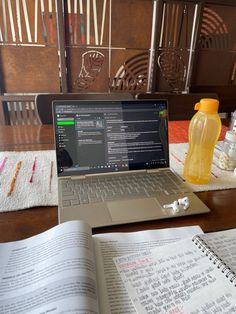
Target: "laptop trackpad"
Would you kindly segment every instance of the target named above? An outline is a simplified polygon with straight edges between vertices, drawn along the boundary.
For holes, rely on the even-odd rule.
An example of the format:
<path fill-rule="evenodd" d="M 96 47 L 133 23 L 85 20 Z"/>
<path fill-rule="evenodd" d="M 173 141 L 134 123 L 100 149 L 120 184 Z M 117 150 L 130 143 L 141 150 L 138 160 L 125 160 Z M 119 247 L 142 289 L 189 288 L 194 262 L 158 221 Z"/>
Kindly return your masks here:
<path fill-rule="evenodd" d="M 136 220 L 147 219 L 151 217 L 158 217 L 160 213 L 160 210 L 158 210 L 159 206 L 155 198 L 148 198 L 150 199 L 145 198 L 147 199 L 127 200 L 121 201 L 107 202 L 107 205 L 113 221 L 124 221 L 131 220 L 129 221 Z"/>

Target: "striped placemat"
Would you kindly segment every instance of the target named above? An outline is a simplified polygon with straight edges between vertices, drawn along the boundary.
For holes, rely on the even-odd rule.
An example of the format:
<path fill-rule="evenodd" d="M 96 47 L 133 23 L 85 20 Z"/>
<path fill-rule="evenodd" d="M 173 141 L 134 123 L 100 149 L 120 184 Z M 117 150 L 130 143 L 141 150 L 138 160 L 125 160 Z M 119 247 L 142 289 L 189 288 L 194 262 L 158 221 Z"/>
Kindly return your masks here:
<path fill-rule="evenodd" d="M 213 161 L 211 169 L 211 175 L 210 179 L 209 184 L 202 185 L 198 185 L 187 183 L 192 190 L 196 192 L 199 191 L 218 190 L 236 188 L 236 175 L 231 171 L 221 170 L 218 166 L 218 158 L 222 142 L 218 142 L 214 151 Z M 184 164 L 185 159 L 188 148 L 188 143 L 181 143 L 177 144 L 170 144 L 170 166 L 177 174 L 183 178 L 183 174 Z"/>
<path fill-rule="evenodd" d="M 0 208 L 0 212 L 12 211 L 41 206 L 54 206 L 58 205 L 56 163 L 56 156 L 54 150 L 50 150 L 46 151 L 9 152 L 0 152 Z M 225 171 L 217 168 L 219 149 L 215 149 L 215 151 L 212 168 L 212 172 L 209 185 L 198 185 L 188 184 L 193 191 L 201 191 L 227 189 L 232 188 L 236 188 L 236 176 L 230 171 Z M 182 177 L 184 162 L 188 147 L 188 143 L 182 143 L 178 144 L 170 144 L 170 166 L 176 173 Z M 20 161 L 22 163 L 15 181 L 14 187 L 10 195 L 8 196 L 9 187 L 11 186 L 11 182 L 16 172 L 16 168 Z M 36 161 L 35 170 L 33 176 L 32 183 L 29 182 L 32 172 L 32 168 L 36 157 Z M 4 159 L 6 159 L 5 165 L 1 168 Z M 53 164 L 52 170 L 51 174 L 51 167 Z"/>
<path fill-rule="evenodd" d="M 5 212 L 39 206 L 58 205 L 56 170 L 56 156 L 55 151 L 51 150 L 46 151 L 8 152 L 0 152 L 0 212 Z M 21 162 L 21 166 L 17 175 L 13 189 L 9 196 L 8 193 L 13 178 L 16 173 L 16 168 L 20 161 Z M 35 168 L 31 184 L 29 181 L 32 174 L 32 170 L 35 158 L 36 158 Z M 1 165 L 5 159 L 6 163 L 1 170 Z"/>

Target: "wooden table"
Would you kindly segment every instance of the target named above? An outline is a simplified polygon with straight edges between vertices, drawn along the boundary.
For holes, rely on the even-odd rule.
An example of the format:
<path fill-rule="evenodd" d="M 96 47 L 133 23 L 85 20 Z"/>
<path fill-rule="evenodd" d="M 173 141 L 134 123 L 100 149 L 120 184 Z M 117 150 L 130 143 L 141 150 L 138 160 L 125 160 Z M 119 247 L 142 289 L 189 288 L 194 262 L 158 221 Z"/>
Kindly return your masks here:
<path fill-rule="evenodd" d="M 137 231 L 147 229 L 154 229 L 194 225 L 198 225 L 206 232 L 228 229 L 229 228 L 236 228 L 236 189 L 230 189 L 228 190 L 223 190 L 203 192 L 196 193 L 201 200 L 211 209 L 211 213 L 205 214 L 167 219 L 138 223 L 107 227 L 97 228 L 93 230 L 94 233 L 109 232 Z M 38 207 L 20 211 L 0 213 L 0 242 L 12 241 L 22 239 L 37 234 L 54 226 L 58 223 L 57 216 L 57 207 Z M 54 143 L 52 126 L 48 125 L 40 126 L 0 126 L 0 151 L 16 151 L 39 150 L 54 149 Z"/>

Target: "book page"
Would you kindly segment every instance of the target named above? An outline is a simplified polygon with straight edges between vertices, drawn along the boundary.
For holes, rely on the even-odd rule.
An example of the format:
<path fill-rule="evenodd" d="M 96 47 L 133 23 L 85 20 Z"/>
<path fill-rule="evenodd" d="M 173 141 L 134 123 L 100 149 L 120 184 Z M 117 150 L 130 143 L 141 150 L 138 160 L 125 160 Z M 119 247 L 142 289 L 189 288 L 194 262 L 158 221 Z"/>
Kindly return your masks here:
<path fill-rule="evenodd" d="M 174 244 L 169 245 L 152 250 L 143 251 L 139 253 L 116 258 L 114 260 L 128 292 L 139 314 L 146 313 L 181 314 L 213 314 L 217 313 L 226 314 L 232 314 L 236 312 L 236 289 L 234 285 L 217 267 L 198 247 L 191 239 L 186 239 Z"/>
<path fill-rule="evenodd" d="M 0 244 L 0 313 L 13 313 L 22 314 L 29 313 L 33 314 L 44 313 L 56 314 L 63 313 L 68 313 L 73 314 L 77 313 L 98 314 L 98 307 L 95 268 L 93 250 L 93 243 L 91 235 L 91 229 L 87 224 L 77 221 L 70 221 L 57 226 L 43 233 L 28 239 L 15 242 Z"/>
<path fill-rule="evenodd" d="M 97 270 L 97 279 L 101 313 L 111 314 L 126 313 L 136 313 L 135 309 L 127 293 L 113 261 L 114 257 L 130 253 L 139 252 L 142 250 L 154 248 L 164 245 L 168 243 L 172 243 L 184 238 L 203 233 L 200 227 L 185 227 L 183 228 L 172 228 L 157 230 L 145 231 L 129 233 L 117 233 L 99 234 L 93 236 L 94 242 L 96 260 Z"/>
<path fill-rule="evenodd" d="M 206 234 L 201 236 L 200 238 L 202 238 L 207 245 L 217 254 L 230 269 L 236 273 L 236 229 L 230 229 L 230 230 L 215 232 Z"/>

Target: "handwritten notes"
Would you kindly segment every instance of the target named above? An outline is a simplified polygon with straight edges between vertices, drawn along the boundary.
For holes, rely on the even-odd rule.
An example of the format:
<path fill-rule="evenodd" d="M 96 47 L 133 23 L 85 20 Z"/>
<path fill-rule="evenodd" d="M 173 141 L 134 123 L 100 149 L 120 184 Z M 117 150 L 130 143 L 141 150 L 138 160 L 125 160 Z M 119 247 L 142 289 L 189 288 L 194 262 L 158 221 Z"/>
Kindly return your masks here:
<path fill-rule="evenodd" d="M 236 273 L 236 229 L 230 229 L 232 230 L 227 230 L 219 232 L 215 232 L 199 236 L 207 245 L 211 247 L 218 256 L 226 263 L 230 268 L 230 269 Z"/>
<path fill-rule="evenodd" d="M 207 256 L 189 239 L 177 243 L 158 248 L 152 251 L 146 251 L 135 254 L 119 257 L 114 259 L 117 268 L 138 313 L 153 313 L 182 314 L 225 313 L 232 314 L 236 312 L 236 288 L 222 272 L 218 269 L 216 264 Z"/>

